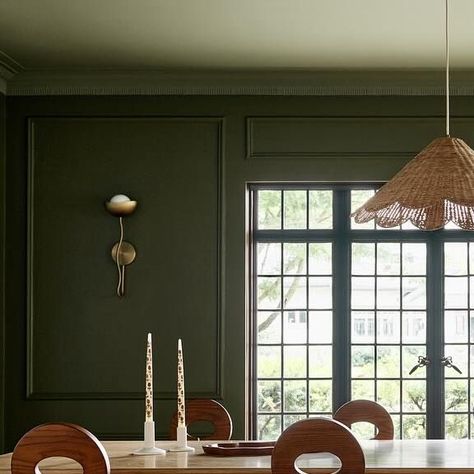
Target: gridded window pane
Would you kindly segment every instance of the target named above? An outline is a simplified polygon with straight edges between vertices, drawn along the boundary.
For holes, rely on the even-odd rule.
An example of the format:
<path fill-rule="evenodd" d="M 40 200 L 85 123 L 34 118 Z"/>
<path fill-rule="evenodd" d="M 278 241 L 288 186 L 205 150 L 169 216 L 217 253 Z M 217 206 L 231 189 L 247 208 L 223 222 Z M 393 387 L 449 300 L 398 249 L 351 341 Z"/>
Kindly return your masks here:
<path fill-rule="evenodd" d="M 469 279 L 469 308 L 474 308 L 474 277 L 470 276 Z M 474 272 L 474 267 L 472 267 L 472 272 Z"/>
<path fill-rule="evenodd" d="M 404 412 L 424 412 L 426 409 L 426 382 L 423 380 L 402 380 L 402 406 Z"/>
<path fill-rule="evenodd" d="M 426 367 L 423 366 L 418 368 L 410 375 L 410 371 L 418 364 L 420 356 L 426 356 L 426 346 L 402 346 L 402 377 L 411 378 L 426 378 Z"/>
<path fill-rule="evenodd" d="M 352 275 L 374 275 L 375 271 L 375 243 L 352 243 Z"/>
<path fill-rule="evenodd" d="M 425 343 L 426 339 L 426 313 L 421 311 L 402 311 L 402 335 L 404 343 Z"/>
<path fill-rule="evenodd" d="M 468 311 L 445 311 L 445 342 L 450 343 L 468 343 Z"/>
<path fill-rule="evenodd" d="M 375 316 L 373 311 L 353 311 L 351 319 L 352 331 L 352 343 L 375 343 Z"/>
<path fill-rule="evenodd" d="M 306 386 L 307 382 L 306 381 L 296 380 L 295 381 L 285 380 L 284 383 L 284 412 L 306 412 L 307 410 Z"/>
<path fill-rule="evenodd" d="M 468 307 L 468 277 L 445 277 L 445 308 L 449 309 L 466 308 Z"/>
<path fill-rule="evenodd" d="M 257 270 L 259 275 L 270 275 L 281 274 L 281 243 L 258 243 L 257 248 Z"/>
<path fill-rule="evenodd" d="M 309 190 L 309 229 L 331 229 L 333 226 L 333 204 L 332 202 L 333 192 L 328 190 Z"/>
<path fill-rule="evenodd" d="M 403 257 L 402 262 L 402 271 L 403 275 L 424 275 L 426 272 L 426 243 L 402 243 L 402 253 Z"/>
<path fill-rule="evenodd" d="M 375 397 L 375 384 L 373 380 L 352 380 L 351 385 L 351 399 L 366 399 L 373 400 Z"/>
<path fill-rule="evenodd" d="M 284 290 L 283 288 L 284 302 L 284 309 L 303 309 L 307 307 L 306 300 L 306 281 L 307 281 L 305 277 L 284 277 L 283 280 Z"/>
<path fill-rule="evenodd" d="M 400 243 L 378 243 L 377 246 L 377 273 L 380 275 L 400 275 Z"/>
<path fill-rule="evenodd" d="M 306 361 L 307 360 L 306 353 L 306 346 L 284 346 L 284 378 L 307 378 Z"/>
<path fill-rule="evenodd" d="M 426 309 L 426 278 L 421 278 L 407 277 L 402 279 L 402 305 L 403 309 Z"/>
<path fill-rule="evenodd" d="M 426 415 L 404 415 L 402 424 L 403 430 L 403 438 L 408 439 L 426 439 Z"/>
<path fill-rule="evenodd" d="M 328 378 L 332 377 L 332 346 L 309 346 L 309 377 L 314 378 Z"/>
<path fill-rule="evenodd" d="M 392 412 L 400 412 L 400 380 L 377 380 L 377 402 L 389 411 Z"/>
<path fill-rule="evenodd" d="M 400 311 L 377 311 L 376 315 L 377 319 L 377 343 L 400 343 Z"/>
<path fill-rule="evenodd" d="M 284 322 L 283 343 L 305 343 L 307 338 L 307 315 L 306 311 L 284 311 Z"/>
<path fill-rule="evenodd" d="M 259 344 L 276 343 L 281 343 L 281 313 L 276 311 L 259 311 L 257 314 L 257 341 Z"/>
<path fill-rule="evenodd" d="M 378 277 L 377 280 L 377 308 L 384 309 L 396 309 L 400 307 L 400 278 L 396 277 Z"/>
<path fill-rule="evenodd" d="M 257 392 L 258 412 L 276 412 L 280 411 L 281 407 L 281 381 L 259 381 L 257 385 Z"/>
<path fill-rule="evenodd" d="M 468 409 L 468 384 L 467 380 L 459 380 L 449 379 L 445 381 L 445 412 L 466 412 Z"/>
<path fill-rule="evenodd" d="M 281 229 L 281 191 L 269 190 L 260 190 L 258 193 L 258 229 Z"/>
<path fill-rule="evenodd" d="M 283 243 L 283 268 L 284 274 L 306 274 L 306 243 Z"/>
<path fill-rule="evenodd" d="M 469 273 L 472 274 L 474 273 L 474 242 L 470 242 L 469 245 Z"/>
<path fill-rule="evenodd" d="M 257 363 L 257 374 L 259 378 L 281 378 L 281 346 L 258 346 Z"/>
<path fill-rule="evenodd" d="M 444 246 L 444 255 L 445 291 L 444 332 L 445 339 L 444 356 L 449 358 L 450 363 L 444 366 L 445 386 L 445 434 L 446 438 L 456 439 L 474 436 L 474 426 L 470 421 L 473 411 L 473 402 L 472 395 L 473 391 L 474 357 L 474 312 L 468 310 L 474 306 L 474 243 L 462 242 L 446 242 Z M 454 367 L 458 368 L 461 372 L 460 374 Z"/>
<path fill-rule="evenodd" d="M 446 439 L 462 439 L 468 437 L 468 424 L 469 416 L 466 414 L 446 414 L 445 419 L 445 435 Z"/>
<path fill-rule="evenodd" d="M 311 243 L 308 245 L 309 249 L 309 274 L 316 275 L 330 275 L 332 272 L 332 243 L 328 243 Z"/>
<path fill-rule="evenodd" d="M 258 309 L 279 309 L 281 305 L 281 278 L 275 277 L 258 277 L 257 286 L 258 284 L 257 293 L 257 305 Z"/>
<path fill-rule="evenodd" d="M 263 440 L 273 440 L 277 439 L 281 432 L 281 415 L 257 415 L 257 435 L 258 439 Z"/>
<path fill-rule="evenodd" d="M 456 370 L 451 367 L 445 367 L 445 377 L 454 377 L 458 378 L 462 377 L 466 377 L 468 370 L 468 346 L 463 344 L 464 345 L 445 345 L 445 355 L 452 357 L 452 364 L 458 368 L 462 373 L 460 374 Z"/>
<path fill-rule="evenodd" d="M 313 309 L 327 309 L 332 307 L 332 278 L 328 277 L 309 277 L 309 307 Z"/>
<path fill-rule="evenodd" d="M 468 260 L 467 257 L 467 243 L 463 242 L 450 242 L 444 244 L 444 255 L 445 275 L 466 275 L 467 273 Z"/>
<path fill-rule="evenodd" d="M 309 311 L 309 343 L 325 343 L 332 344 L 332 311 Z"/>
<path fill-rule="evenodd" d="M 283 192 L 284 208 L 284 229 L 307 229 L 307 194 L 305 190 L 286 190 Z"/>
<path fill-rule="evenodd" d="M 377 346 L 377 378 L 400 378 L 400 346 Z"/>
<path fill-rule="evenodd" d="M 352 346 L 352 378 L 374 378 L 374 346 Z"/>
<path fill-rule="evenodd" d="M 370 309 L 374 308 L 375 304 L 375 279 L 372 277 L 352 277 L 352 282 L 351 305 L 353 309 Z"/>
<path fill-rule="evenodd" d="M 313 380 L 309 382 L 309 410 L 312 412 L 323 413 L 328 412 L 332 412 L 332 380 Z"/>

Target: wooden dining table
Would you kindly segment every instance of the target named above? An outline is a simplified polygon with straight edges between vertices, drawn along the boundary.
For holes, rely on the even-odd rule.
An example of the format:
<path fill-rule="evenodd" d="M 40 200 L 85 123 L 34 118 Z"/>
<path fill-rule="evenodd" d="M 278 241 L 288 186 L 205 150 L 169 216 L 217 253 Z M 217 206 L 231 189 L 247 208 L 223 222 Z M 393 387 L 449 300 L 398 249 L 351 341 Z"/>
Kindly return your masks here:
<path fill-rule="evenodd" d="M 474 440 L 410 440 L 376 441 L 361 441 L 366 461 L 366 472 L 373 474 L 397 473 L 401 474 L 434 473 L 464 474 L 474 471 Z M 167 452 L 166 455 L 138 456 L 131 454 L 143 444 L 136 441 L 104 441 L 103 444 L 109 456 L 112 472 L 122 474 L 179 474 L 267 474 L 271 472 L 271 456 L 212 456 L 204 454 L 201 446 L 210 442 L 203 441 L 189 442 L 195 449 L 195 453 L 175 452 Z M 296 464 L 306 472 L 322 474 L 336 471 L 339 465 L 338 460 L 326 454 L 320 455 L 303 455 Z M 51 458 L 40 462 L 41 473 L 55 473 L 76 474 L 83 472 L 78 463 L 64 458 Z M 10 474 L 11 453 L 0 456 L 0 474 Z M 164 441 L 156 443 L 160 448 L 168 449 L 176 442 Z"/>

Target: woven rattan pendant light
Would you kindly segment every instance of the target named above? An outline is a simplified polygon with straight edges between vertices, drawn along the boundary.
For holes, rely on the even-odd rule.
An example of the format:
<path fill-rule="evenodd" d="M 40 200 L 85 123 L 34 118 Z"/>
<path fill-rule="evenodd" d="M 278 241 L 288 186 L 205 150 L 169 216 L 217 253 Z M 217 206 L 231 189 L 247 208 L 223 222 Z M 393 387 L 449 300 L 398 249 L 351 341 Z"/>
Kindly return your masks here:
<path fill-rule="evenodd" d="M 449 221 L 466 230 L 474 230 L 474 152 L 462 139 L 450 137 L 449 116 L 449 0 L 445 0 L 446 4 L 446 136 L 434 140 L 416 156 L 372 197 L 352 214 L 356 223 L 363 223 L 373 219 L 381 227 L 395 227 L 409 220 L 418 228 L 425 230 L 435 230 L 444 227 Z"/>

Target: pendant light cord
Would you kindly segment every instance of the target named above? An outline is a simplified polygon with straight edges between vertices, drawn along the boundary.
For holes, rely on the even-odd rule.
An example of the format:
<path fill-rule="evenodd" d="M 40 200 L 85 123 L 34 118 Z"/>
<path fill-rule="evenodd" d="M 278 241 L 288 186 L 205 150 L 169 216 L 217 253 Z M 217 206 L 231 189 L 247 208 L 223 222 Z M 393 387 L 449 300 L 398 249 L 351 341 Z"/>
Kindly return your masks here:
<path fill-rule="evenodd" d="M 446 134 L 449 138 L 450 134 L 450 84 L 449 80 L 450 80 L 449 74 L 450 58 L 449 35 L 449 0 L 445 0 L 445 19 L 446 23 L 445 28 L 445 45 L 446 67 Z"/>

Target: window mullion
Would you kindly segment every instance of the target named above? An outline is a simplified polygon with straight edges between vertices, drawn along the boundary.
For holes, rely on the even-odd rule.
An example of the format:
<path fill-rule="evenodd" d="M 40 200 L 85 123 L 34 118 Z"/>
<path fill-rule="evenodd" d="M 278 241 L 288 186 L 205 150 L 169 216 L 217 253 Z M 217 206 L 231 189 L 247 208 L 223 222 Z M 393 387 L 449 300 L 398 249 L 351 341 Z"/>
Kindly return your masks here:
<path fill-rule="evenodd" d="M 333 240 L 333 411 L 350 399 L 350 368 L 351 364 L 350 347 L 350 242 L 349 234 L 350 214 L 350 190 L 336 190 L 334 194 L 333 206 L 334 224 L 337 237 Z"/>
<path fill-rule="evenodd" d="M 427 246 L 427 356 L 431 362 L 427 369 L 427 430 L 426 434 L 428 439 L 444 439 L 444 386 L 443 369 L 440 362 L 444 351 L 444 335 L 443 302 L 444 291 L 443 286 L 443 243 L 438 234 L 431 234 Z"/>

